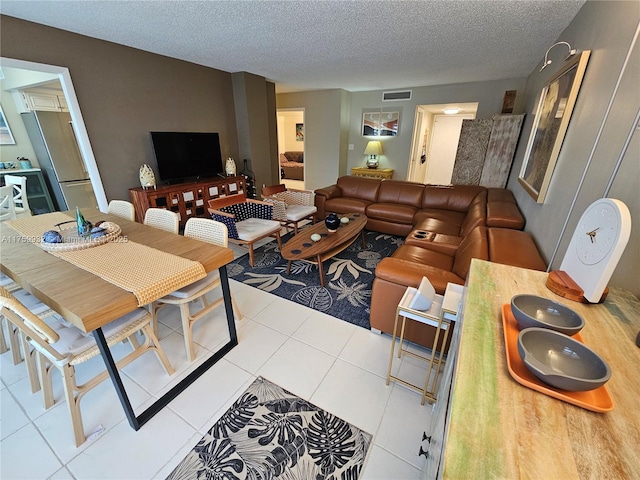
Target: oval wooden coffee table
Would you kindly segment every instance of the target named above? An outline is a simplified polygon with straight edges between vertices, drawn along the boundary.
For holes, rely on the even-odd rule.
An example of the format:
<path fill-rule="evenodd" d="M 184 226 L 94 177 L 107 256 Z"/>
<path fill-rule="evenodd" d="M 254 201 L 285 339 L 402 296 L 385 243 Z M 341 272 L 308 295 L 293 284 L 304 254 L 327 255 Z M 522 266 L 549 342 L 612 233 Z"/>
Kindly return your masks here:
<path fill-rule="evenodd" d="M 347 217 L 350 221 L 346 224 L 342 223 L 336 232 L 329 233 L 323 220 L 313 225 L 305 228 L 287 242 L 281 249 L 282 256 L 288 260 L 287 274 L 289 274 L 292 260 L 304 260 L 318 265 L 321 286 L 324 286 L 324 274 L 322 262 L 343 251 L 352 244 L 363 230 L 367 222 L 367 218 L 364 214 L 353 213 L 340 215 L 340 217 Z M 310 237 L 315 233 L 319 234 L 322 238 L 315 243 Z M 364 234 L 362 236 L 363 246 L 366 246 Z"/>

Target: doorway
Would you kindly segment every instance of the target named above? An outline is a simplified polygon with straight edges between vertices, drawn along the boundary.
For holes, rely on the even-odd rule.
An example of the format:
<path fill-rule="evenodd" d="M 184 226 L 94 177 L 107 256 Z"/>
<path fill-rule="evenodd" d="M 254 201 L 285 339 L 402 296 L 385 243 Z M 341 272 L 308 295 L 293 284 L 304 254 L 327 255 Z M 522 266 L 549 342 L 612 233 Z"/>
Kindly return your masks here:
<path fill-rule="evenodd" d="M 408 170 L 407 180 L 420 183 L 439 184 L 450 184 L 453 170 L 462 123 L 463 119 L 475 119 L 478 103 L 456 103 L 449 104 L 417 105 L 412 144 L 412 148 Z"/>
<path fill-rule="evenodd" d="M 108 208 L 106 196 L 97 165 L 90 143 L 88 135 L 75 92 L 69 70 L 64 67 L 43 64 L 26 61 L 0 57 L 0 63 L 3 68 L 12 68 L 47 76 L 50 80 L 54 79 L 59 81 L 71 117 L 73 132 L 91 184 L 100 211 L 106 212 Z"/>
<path fill-rule="evenodd" d="M 277 126 L 279 169 L 279 175 L 280 183 L 284 183 L 288 188 L 305 190 L 305 177 L 304 154 L 305 148 L 304 109 L 277 109 Z"/>

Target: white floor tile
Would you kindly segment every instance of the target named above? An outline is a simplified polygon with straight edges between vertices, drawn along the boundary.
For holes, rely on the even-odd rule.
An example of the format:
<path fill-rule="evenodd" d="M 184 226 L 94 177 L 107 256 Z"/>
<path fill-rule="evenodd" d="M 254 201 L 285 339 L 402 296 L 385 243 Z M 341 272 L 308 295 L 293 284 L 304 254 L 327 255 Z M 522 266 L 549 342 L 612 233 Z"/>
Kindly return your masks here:
<path fill-rule="evenodd" d="M 125 415 L 111 380 L 107 378 L 104 382 L 88 392 L 81 400 L 80 406 L 85 435 L 89 436 L 94 432 L 102 430 L 101 434 L 77 447 L 74 444 L 72 427 L 66 401 L 61 399 L 51 408 L 33 421 L 56 454 L 63 462 L 67 462 L 100 439 L 100 437 L 125 419 Z M 150 398 L 149 394 L 124 375 L 122 380 L 132 405 L 137 414 L 141 412 L 143 403 Z"/>
<path fill-rule="evenodd" d="M 293 302 L 279 298 L 267 306 L 256 315 L 252 317 L 255 321 L 289 336 L 295 332 L 310 316 L 312 311 L 308 308 Z M 282 314 L 286 311 L 286 315 Z"/>
<path fill-rule="evenodd" d="M 307 319 L 293 334 L 292 337 L 300 341 L 323 351 L 331 355 L 336 356 L 341 352 L 345 345 L 353 334 L 355 329 L 361 329 L 361 328 L 331 316 L 318 312 L 313 312 Z"/>
<path fill-rule="evenodd" d="M 21 407 L 12 396 L 9 390 L 3 390 L 0 395 L 0 439 L 3 439 L 27 425 L 30 421 L 26 414 L 23 411 Z"/>
<path fill-rule="evenodd" d="M 54 473 L 48 480 L 75 480 L 75 479 L 67 469 L 68 468 L 64 467 L 63 468 Z"/>
<path fill-rule="evenodd" d="M 432 408 L 426 401 L 424 405 L 420 405 L 421 394 L 400 385 L 394 385 L 388 402 L 383 414 L 382 421 L 376 435 L 375 443 L 407 462 L 420 469 L 424 467 L 427 458 L 418 455 L 422 440 L 423 432 L 429 432 Z"/>
<path fill-rule="evenodd" d="M 378 446 L 374 445 L 368 457 L 362 473 L 362 480 L 419 480 L 421 477 L 421 473 L 418 469 L 396 457 Z"/>
<path fill-rule="evenodd" d="M 87 448 L 79 455 L 67 464 L 69 471 L 77 478 L 106 479 L 110 480 L 125 479 L 145 479 L 164 466 L 168 458 L 173 456 L 194 434 L 195 430 L 170 409 L 165 408 L 147 423 L 139 431 L 134 431 L 125 419 L 112 429 L 104 434 L 100 440 Z"/>
<path fill-rule="evenodd" d="M 234 294 L 235 299 L 244 319 L 248 318 L 253 319 L 266 307 L 278 299 L 278 297 L 269 293 L 263 291 L 259 289 L 251 287 L 249 290 L 247 288 L 239 290 L 237 294 Z"/>
<path fill-rule="evenodd" d="M 345 361 L 386 379 L 391 345 L 391 336 L 383 334 L 378 334 L 362 328 L 357 328 L 339 355 L 340 359 Z M 395 361 L 391 374 L 396 374 L 400 365 L 401 364 Z"/>
<path fill-rule="evenodd" d="M 217 410 L 235 394 L 238 389 L 252 377 L 250 373 L 223 359 L 214 365 L 201 377 L 203 381 L 199 381 L 191 385 L 175 399 L 168 406 L 196 429 L 200 429 L 204 427 L 209 427 L 215 422 L 210 422 L 211 417 L 215 414 Z"/>
<path fill-rule="evenodd" d="M 335 357 L 329 355 L 319 350 L 293 339 L 288 339 L 281 348 L 258 370 L 258 374 L 300 397 L 308 400 L 319 385 L 335 361 Z"/>
<path fill-rule="evenodd" d="M 238 345 L 231 350 L 225 357 L 225 359 L 253 374 L 275 353 L 288 338 L 284 335 L 246 318 L 238 332 Z"/>
<path fill-rule="evenodd" d="M 374 435 L 381 421 L 392 387 L 385 385 L 385 380 L 380 377 L 341 360 L 337 360 L 309 401 L 341 418 Z"/>
<path fill-rule="evenodd" d="M 55 473 L 63 466 L 51 450 L 38 431 L 32 424 L 28 424 L 5 439 L 0 444 L 0 478 L 13 480 L 26 479 L 44 479 Z"/>

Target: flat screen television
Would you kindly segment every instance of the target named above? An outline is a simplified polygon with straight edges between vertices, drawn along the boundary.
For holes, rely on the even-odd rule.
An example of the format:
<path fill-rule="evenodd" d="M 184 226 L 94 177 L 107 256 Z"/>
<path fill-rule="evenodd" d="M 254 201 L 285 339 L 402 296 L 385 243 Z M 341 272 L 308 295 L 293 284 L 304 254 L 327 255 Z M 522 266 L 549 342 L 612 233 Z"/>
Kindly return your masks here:
<path fill-rule="evenodd" d="M 164 182 L 171 183 L 215 176 L 224 173 L 218 133 L 184 132 L 150 132 L 160 180 Z"/>

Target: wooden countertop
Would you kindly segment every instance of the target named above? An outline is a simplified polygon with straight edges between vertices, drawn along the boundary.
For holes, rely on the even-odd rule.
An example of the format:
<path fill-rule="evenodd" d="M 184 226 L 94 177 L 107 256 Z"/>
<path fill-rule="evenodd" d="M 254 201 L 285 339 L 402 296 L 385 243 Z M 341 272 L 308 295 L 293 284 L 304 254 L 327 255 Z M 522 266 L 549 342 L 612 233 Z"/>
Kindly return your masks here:
<path fill-rule="evenodd" d="M 447 435 L 441 473 L 443 478 L 568 479 L 572 478 L 621 479 L 640 478 L 640 349 L 634 343 L 640 328 L 640 300 L 628 291 L 612 288 L 605 302 L 599 305 L 578 304 L 557 296 L 545 287 L 546 273 L 477 260 L 473 260 L 470 270 L 459 351 L 450 406 Z M 615 406 L 610 413 L 595 413 L 550 397 L 516 383 L 507 370 L 501 313 L 501 306 L 518 293 L 536 294 L 563 302 L 584 316 L 586 325 L 581 333 L 585 343 L 601 355 L 610 365 L 613 375 L 607 385 Z"/>

